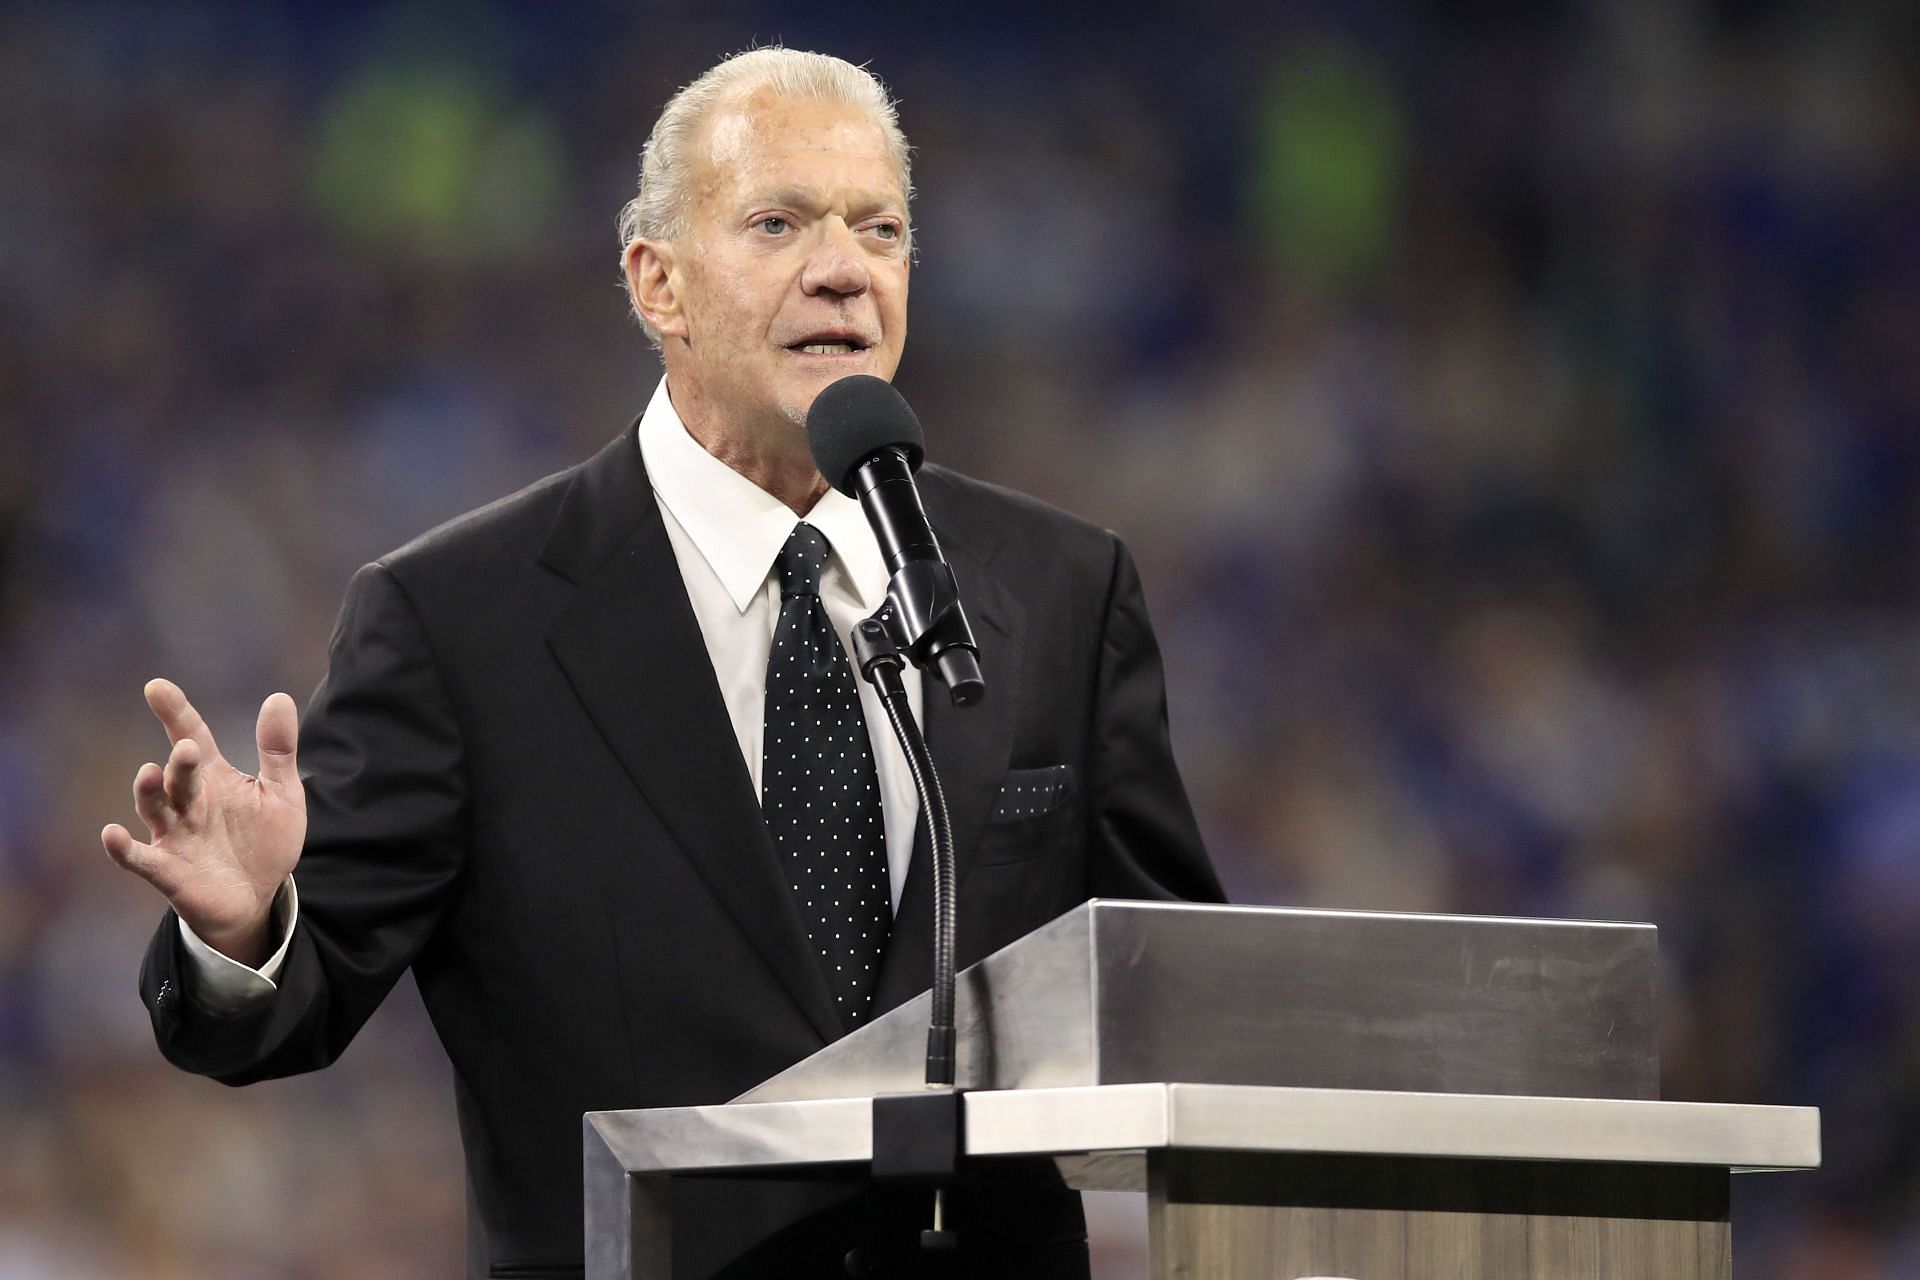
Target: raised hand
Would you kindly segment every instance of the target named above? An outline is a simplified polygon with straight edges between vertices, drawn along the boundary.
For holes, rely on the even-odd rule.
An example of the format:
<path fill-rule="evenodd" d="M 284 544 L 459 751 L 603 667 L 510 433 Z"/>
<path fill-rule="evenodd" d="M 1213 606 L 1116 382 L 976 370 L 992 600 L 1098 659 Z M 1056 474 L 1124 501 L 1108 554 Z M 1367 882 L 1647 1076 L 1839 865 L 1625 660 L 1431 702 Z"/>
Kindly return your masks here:
<path fill-rule="evenodd" d="M 102 844 L 115 862 L 152 884 L 200 939 L 237 961 L 257 968 L 268 956 L 269 915 L 276 893 L 299 859 L 306 831 L 305 797 L 295 760 L 298 726 L 296 705 L 286 693 L 275 693 L 262 704 L 256 728 L 259 776 L 239 772 L 222 756 L 206 723 L 174 683 L 158 678 L 145 686 L 145 698 L 173 744 L 166 765 L 142 764 L 132 784 L 136 810 L 149 832 L 149 842 L 137 841 L 125 826 L 110 824 L 102 830 Z"/>

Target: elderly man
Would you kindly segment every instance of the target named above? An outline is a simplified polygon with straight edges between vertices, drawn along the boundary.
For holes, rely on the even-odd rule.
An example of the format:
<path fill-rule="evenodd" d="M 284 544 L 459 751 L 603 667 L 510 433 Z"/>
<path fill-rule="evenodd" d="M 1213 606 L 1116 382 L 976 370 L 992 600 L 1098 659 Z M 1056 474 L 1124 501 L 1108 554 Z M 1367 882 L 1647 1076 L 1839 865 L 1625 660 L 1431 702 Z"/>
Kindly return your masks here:
<path fill-rule="evenodd" d="M 850 372 L 892 377 L 903 350 L 911 259 L 908 152 L 884 88 L 863 70 L 825 56 L 764 48 L 720 63 L 670 101 L 646 144 L 639 195 L 623 214 L 624 266 L 635 313 L 660 349 L 667 375 L 639 420 L 587 462 L 421 537 L 356 574 L 305 721 L 283 693 L 260 709 L 257 777 L 234 770 L 178 687 L 155 680 L 146 697 L 174 744 L 166 764 L 141 767 L 133 788 L 148 840 L 106 827 L 107 853 L 162 892 L 170 908 L 146 956 L 141 985 L 163 1054 L 180 1066 L 238 1085 L 332 1062 L 409 964 L 454 1068 L 470 1187 L 471 1276 L 577 1276 L 582 1252 L 579 1115 L 586 1110 L 722 1102 L 926 987 L 931 919 L 926 848 L 912 785 L 880 709 L 845 660 L 849 629 L 882 601 L 888 574 L 857 504 L 829 488 L 812 463 L 802 425 L 815 394 Z M 1131 561 L 1115 537 L 1029 500 L 929 466 L 921 488 L 973 613 L 990 696 L 964 712 L 913 685 L 951 804 L 960 870 L 961 961 L 976 960 L 1090 896 L 1219 898 L 1169 750 L 1160 666 Z M 923 1200 L 856 1189 L 729 1184 L 688 1190 L 676 1236 L 681 1274 L 921 1273 L 909 1251 Z M 1029 1178 L 961 1189 L 952 1201 L 966 1275 L 1085 1275 L 1079 1203 L 1044 1166 Z M 836 891 L 796 810 L 835 832 Z M 800 652 L 808 678 L 783 678 Z"/>

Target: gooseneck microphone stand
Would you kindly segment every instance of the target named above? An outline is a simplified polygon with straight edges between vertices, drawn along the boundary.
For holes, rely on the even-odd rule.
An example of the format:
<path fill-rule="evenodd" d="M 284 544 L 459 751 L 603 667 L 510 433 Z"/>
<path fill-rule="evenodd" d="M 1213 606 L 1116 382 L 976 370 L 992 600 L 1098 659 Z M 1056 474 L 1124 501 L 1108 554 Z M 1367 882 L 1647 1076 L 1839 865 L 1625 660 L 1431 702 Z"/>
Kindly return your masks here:
<path fill-rule="evenodd" d="M 955 1081 L 956 1033 L 954 1023 L 955 977 L 954 953 L 956 913 L 953 881 L 955 877 L 952 830 L 941 784 L 924 737 L 907 700 L 901 675 L 905 659 L 886 635 L 888 606 L 859 625 L 854 643 L 863 675 L 874 685 L 905 755 L 923 812 L 927 815 L 934 869 L 934 967 L 926 1058 L 926 1082 L 929 1087 L 951 1087 Z"/>
<path fill-rule="evenodd" d="M 854 629 L 855 658 L 864 678 L 875 688 L 906 758 L 928 828 L 933 863 L 934 963 L 923 1094 L 877 1096 L 874 1103 L 874 1175 L 934 1182 L 933 1227 L 921 1233 L 922 1248 L 950 1252 L 958 1242 L 945 1225 L 944 1183 L 957 1175 L 962 1142 L 960 1093 L 955 1087 L 957 1036 L 955 1026 L 956 871 L 952 828 L 940 780 L 922 732 L 905 695 L 901 672 L 910 657 L 925 670 L 920 659 L 932 634 L 947 632 L 954 621 L 966 625 L 949 580 L 945 608 L 902 608 L 895 598 L 903 584 L 897 574 L 886 604 Z M 963 658 L 971 679 L 949 686 L 956 705 L 974 705 L 985 690 L 971 646 L 960 651 L 950 647 L 936 669 L 944 677 L 951 669 L 953 657 Z"/>

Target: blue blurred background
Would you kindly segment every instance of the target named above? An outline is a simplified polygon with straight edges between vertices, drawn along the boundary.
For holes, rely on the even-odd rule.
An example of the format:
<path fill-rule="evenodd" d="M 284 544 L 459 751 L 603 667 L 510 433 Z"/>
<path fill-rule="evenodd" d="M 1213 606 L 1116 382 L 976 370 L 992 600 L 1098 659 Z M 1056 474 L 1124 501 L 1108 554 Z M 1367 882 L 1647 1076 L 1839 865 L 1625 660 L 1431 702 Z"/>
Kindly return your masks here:
<path fill-rule="evenodd" d="M 645 404 L 658 364 L 624 311 L 612 225 L 661 102 L 720 55 L 768 39 L 869 60 L 894 89 L 919 156 L 913 336 L 900 378 L 941 461 L 1033 492 L 1121 531 L 1138 553 L 1169 664 L 1176 747 L 1229 891 L 1250 903 L 1651 919 L 1662 930 L 1665 1096 L 1823 1107 L 1828 1163 L 1818 1174 L 1740 1180 L 1735 1245 L 1746 1277 L 1920 1277 L 1920 5 L 1772 0 L 1624 0 L 1620 3 L 1001 5 L 798 13 L 786 4 L 374 4 L 58 4 L 0 11 L 0 1278 L 431 1276 L 459 1271 L 464 1210 L 446 1067 L 406 984 L 334 1070 L 233 1093 L 161 1063 L 133 986 L 158 900 L 100 853 L 98 827 L 131 818 L 130 777 L 163 743 L 138 694 L 151 674 L 180 681 L 244 765 L 260 698 L 310 690 L 350 571 L 431 524 L 585 456 Z"/>

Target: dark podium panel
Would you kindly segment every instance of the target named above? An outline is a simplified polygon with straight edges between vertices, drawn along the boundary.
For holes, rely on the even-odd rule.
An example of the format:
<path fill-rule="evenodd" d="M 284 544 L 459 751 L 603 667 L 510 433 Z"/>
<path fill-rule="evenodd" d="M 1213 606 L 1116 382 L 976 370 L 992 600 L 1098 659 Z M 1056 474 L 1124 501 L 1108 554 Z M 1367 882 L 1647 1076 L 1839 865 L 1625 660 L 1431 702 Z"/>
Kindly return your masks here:
<path fill-rule="evenodd" d="M 1731 1275 L 1730 1172 L 1817 1166 L 1819 1116 L 1813 1109 L 1657 1102 L 1654 929 L 1644 925 L 1092 901 L 1078 908 L 962 973 L 957 1006 L 966 1152 L 976 1160 L 1051 1155 L 1076 1187 L 1145 1191 L 1154 1277 L 1340 1277 L 1403 1280 L 1461 1276 L 1681 1280 Z M 857 1177 L 872 1157 L 872 1095 L 919 1087 L 927 1012 L 923 996 L 724 1105 L 590 1114 L 585 1119 L 587 1275 L 598 1280 L 671 1274 L 670 1178 L 735 1174 Z"/>

